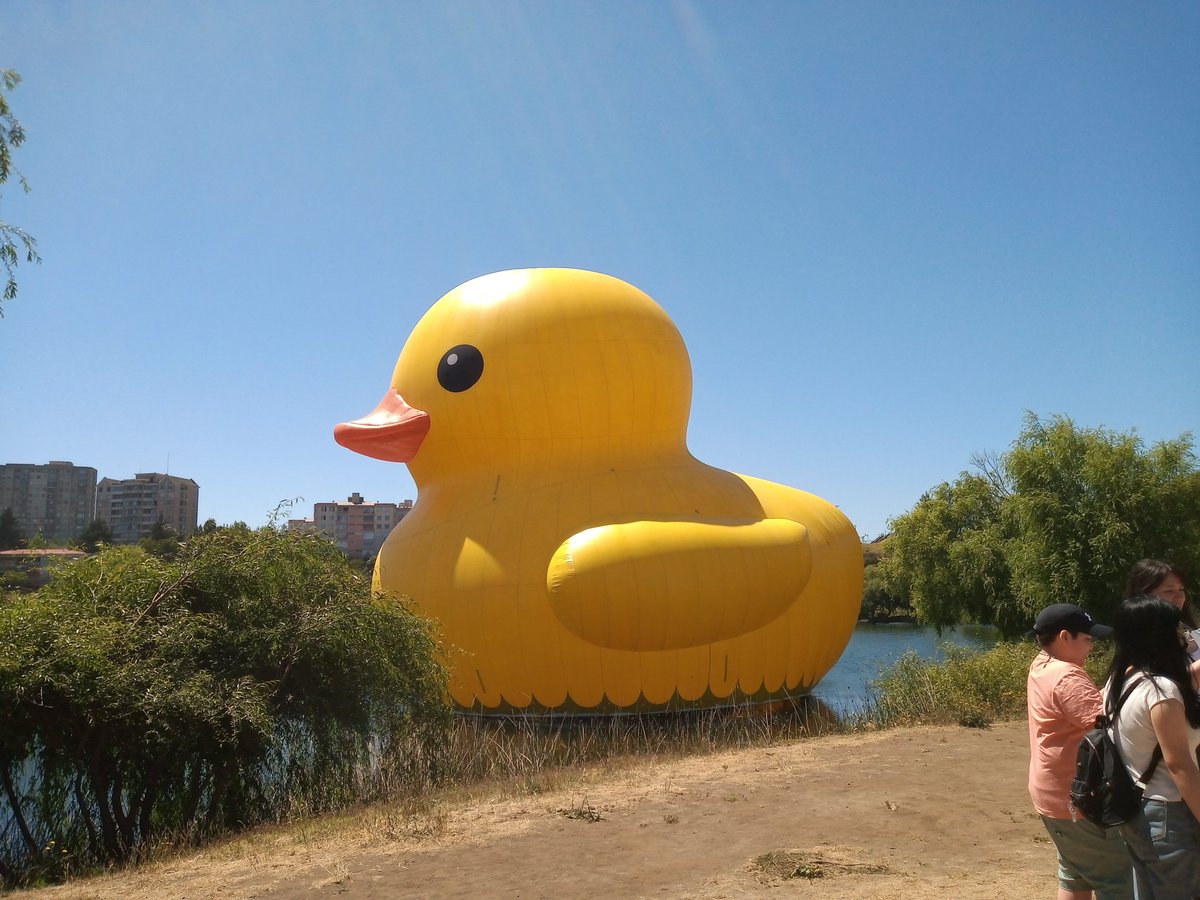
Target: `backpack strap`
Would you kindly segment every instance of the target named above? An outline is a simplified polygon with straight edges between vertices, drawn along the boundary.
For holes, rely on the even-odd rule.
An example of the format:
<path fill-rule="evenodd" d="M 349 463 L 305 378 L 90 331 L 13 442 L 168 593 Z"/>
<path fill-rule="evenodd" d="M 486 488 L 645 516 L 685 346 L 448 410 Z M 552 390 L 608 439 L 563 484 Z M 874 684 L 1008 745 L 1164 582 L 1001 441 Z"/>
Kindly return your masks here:
<path fill-rule="evenodd" d="M 1106 707 L 1106 714 L 1111 722 L 1115 723 L 1116 717 L 1121 707 L 1141 681 L 1145 680 L 1144 674 L 1142 677 L 1128 684 L 1125 690 L 1113 705 L 1111 693 L 1107 698 Z"/>
<path fill-rule="evenodd" d="M 1121 707 L 1140 682 L 1148 680 L 1144 674 L 1139 678 L 1128 685 L 1108 715 L 1115 736 L 1118 729 L 1118 714 Z M 1139 788 L 1145 789 L 1146 785 L 1153 775 L 1162 757 L 1162 749 L 1160 744 L 1156 743 L 1148 766 L 1136 783 Z M 1115 740 L 1114 745 L 1119 757 L 1120 753 L 1119 745 Z M 1111 701 L 1111 694 L 1107 700 Z"/>
<path fill-rule="evenodd" d="M 1162 749 L 1160 744 L 1156 744 L 1149 765 L 1140 778 L 1135 783 L 1144 790 L 1162 758 Z"/>

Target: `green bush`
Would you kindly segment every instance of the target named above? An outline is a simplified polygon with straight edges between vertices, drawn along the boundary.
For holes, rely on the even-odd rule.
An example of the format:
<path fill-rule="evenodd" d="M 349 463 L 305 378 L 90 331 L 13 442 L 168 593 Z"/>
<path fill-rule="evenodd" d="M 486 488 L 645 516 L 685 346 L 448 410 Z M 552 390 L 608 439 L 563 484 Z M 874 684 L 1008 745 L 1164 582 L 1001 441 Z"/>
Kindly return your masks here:
<path fill-rule="evenodd" d="M 985 652 L 974 652 L 962 647 L 944 646 L 945 659 L 940 662 L 924 660 L 911 650 L 873 682 L 874 698 L 873 716 L 883 725 L 926 723 L 935 724 L 958 723 L 980 726 L 995 721 L 1024 715 L 1028 668 L 1037 651 L 1036 644 L 1027 643 L 1002 643 Z"/>
<path fill-rule="evenodd" d="M 67 870 L 129 860 L 161 840 L 190 840 L 299 812 L 314 812 L 381 795 L 398 779 L 427 783 L 437 776 L 450 717 L 444 678 L 429 625 L 399 601 L 372 595 L 367 579 L 330 544 L 316 536 L 232 527 L 192 537 L 172 559 L 158 558 L 138 548 L 114 547 L 60 569 L 51 583 L 35 594 L 10 599 L 0 610 L 0 872 L 8 885 L 62 876 Z"/>
<path fill-rule="evenodd" d="M 989 651 L 977 653 L 949 646 L 943 648 L 947 658 L 938 664 L 921 658 L 910 650 L 872 684 L 875 693 L 873 716 L 882 725 L 927 723 L 932 724 L 956 723 L 965 718 L 987 722 L 1015 716 L 1024 711 L 1025 683 L 1029 665 L 1037 650 L 1033 645 L 1003 643 Z"/>
<path fill-rule="evenodd" d="M 945 660 L 938 662 L 924 660 L 911 650 L 872 682 L 873 698 L 867 716 L 881 726 L 917 724 L 960 724 L 972 727 L 985 727 L 992 722 L 1024 717 L 1026 710 L 1026 683 L 1029 667 L 1039 648 L 1034 641 L 1004 642 L 983 653 L 947 644 L 943 649 Z M 1096 684 L 1102 684 L 1112 652 L 1110 645 L 1101 644 L 1090 656 L 1086 668 Z"/>

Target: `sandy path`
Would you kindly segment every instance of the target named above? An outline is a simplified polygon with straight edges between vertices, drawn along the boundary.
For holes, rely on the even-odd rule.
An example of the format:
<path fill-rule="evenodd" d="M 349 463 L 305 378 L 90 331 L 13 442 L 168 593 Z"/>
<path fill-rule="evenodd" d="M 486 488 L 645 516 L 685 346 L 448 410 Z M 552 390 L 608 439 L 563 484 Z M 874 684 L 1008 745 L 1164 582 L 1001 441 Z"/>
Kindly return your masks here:
<path fill-rule="evenodd" d="M 937 897 L 1028 898 L 1055 894 L 1054 853 L 1026 795 L 1027 737 L 1023 721 L 986 729 L 922 728 L 816 739 L 785 745 L 641 766 L 589 779 L 585 787 L 441 809 L 432 835 L 420 835 L 422 823 L 382 813 L 347 832 L 265 834 L 141 870 L 19 895 L 40 900 L 255 898 L 508 898 Z M 818 855 L 824 877 L 764 880 L 751 862 L 765 853 L 804 850 Z"/>

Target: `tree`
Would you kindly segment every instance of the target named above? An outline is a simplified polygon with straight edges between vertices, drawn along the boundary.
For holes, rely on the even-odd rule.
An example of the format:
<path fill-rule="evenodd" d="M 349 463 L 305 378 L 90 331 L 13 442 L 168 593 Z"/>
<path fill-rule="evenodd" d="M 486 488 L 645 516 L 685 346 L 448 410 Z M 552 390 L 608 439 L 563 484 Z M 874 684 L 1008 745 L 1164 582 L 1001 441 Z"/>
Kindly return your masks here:
<path fill-rule="evenodd" d="M 12 164 L 12 152 L 25 141 L 24 129 L 12 113 L 5 94 L 15 89 L 20 82 L 20 75 L 12 69 L 0 69 L 0 185 L 5 184 L 14 174 L 25 193 L 30 190 L 28 182 Z M 3 301 L 13 300 L 18 292 L 15 271 L 23 255 L 28 263 L 41 263 L 36 240 L 25 231 L 0 219 L 0 258 L 6 270 L 7 279 L 3 293 Z M 3 307 L 0 303 L 0 317 L 3 317 Z"/>
<path fill-rule="evenodd" d="M 1029 414 L 1023 431 L 1004 461 L 1014 488 L 1012 507 L 1022 538 L 1009 555 L 1015 598 L 1023 609 L 1034 612 L 1048 602 L 1073 602 L 1100 616 L 1110 617 L 1119 603 L 1127 574 L 1135 562 L 1144 557 L 1167 558 L 1190 570 L 1200 561 L 1200 480 L 1189 434 L 1146 448 L 1135 433 L 1119 433 L 1100 428 L 1078 428 L 1070 419 L 1055 416 L 1046 423 Z"/>
<path fill-rule="evenodd" d="M 265 529 L 223 529 L 187 540 L 174 560 L 161 559 L 135 547 L 110 547 L 63 568 L 49 586 L 0 606 L 0 809 L 8 805 L 6 840 L 0 843 L 0 872 L 10 884 L 62 874 L 60 855 L 66 852 L 74 865 L 126 861 L 163 836 L 196 839 L 287 815 L 293 809 L 315 812 L 381 796 L 390 781 L 426 786 L 437 775 L 450 714 L 432 626 L 397 599 L 372 594 L 368 581 L 331 545 L 314 537 Z"/>
<path fill-rule="evenodd" d="M 165 559 L 174 559 L 181 546 L 179 534 L 160 518 L 153 527 L 149 536 L 140 540 L 137 545 L 152 555 Z"/>
<path fill-rule="evenodd" d="M 24 543 L 24 538 L 11 507 L 0 513 L 0 550 L 20 549 Z"/>
<path fill-rule="evenodd" d="M 912 617 L 912 610 L 890 593 L 880 564 L 890 552 L 890 535 L 885 534 L 872 541 L 863 544 L 864 567 L 864 578 L 862 599 L 860 607 L 859 618 L 875 622 L 882 620 L 889 620 L 898 615 L 908 618 Z"/>
<path fill-rule="evenodd" d="M 1200 562 L 1200 478 L 1189 434 L 1146 448 L 1136 434 L 1078 427 L 1067 417 L 1055 416 L 1044 422 L 1031 412 L 1018 439 L 1003 457 L 975 456 L 976 473 L 963 472 L 955 483 L 943 483 L 923 496 L 912 510 L 894 520 L 889 557 L 881 564 L 884 584 L 893 595 L 910 601 L 920 618 L 939 627 L 970 621 L 997 624 L 1007 636 L 1025 631 L 1039 609 L 1053 602 L 1073 602 L 1101 617 L 1110 617 L 1120 601 L 1124 578 L 1135 561 L 1145 557 L 1167 558 L 1188 569 Z"/>
<path fill-rule="evenodd" d="M 1006 608 L 1004 601 L 1010 579 L 1004 549 L 1010 539 L 1010 523 L 1002 511 L 1003 500 L 991 479 L 965 472 L 953 484 L 943 483 L 924 495 L 912 511 L 894 520 L 889 555 L 881 564 L 882 582 L 893 596 L 906 600 L 919 618 L 940 628 L 966 621 L 1001 624 Z"/>
<path fill-rule="evenodd" d="M 79 539 L 79 544 L 82 549 L 89 553 L 97 552 L 101 544 L 113 544 L 113 534 L 107 522 L 101 519 L 94 519 L 82 532 Z"/>

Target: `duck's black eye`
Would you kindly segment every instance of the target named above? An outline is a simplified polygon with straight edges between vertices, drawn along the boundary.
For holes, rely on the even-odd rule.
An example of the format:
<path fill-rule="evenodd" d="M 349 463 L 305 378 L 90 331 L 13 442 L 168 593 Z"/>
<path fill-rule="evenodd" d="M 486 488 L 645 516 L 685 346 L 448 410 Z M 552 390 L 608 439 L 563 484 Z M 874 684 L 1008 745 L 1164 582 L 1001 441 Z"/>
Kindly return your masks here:
<path fill-rule="evenodd" d="M 476 383 L 482 375 L 484 364 L 482 355 L 478 349 L 470 345 L 458 345 L 446 352 L 438 364 L 437 377 L 441 386 L 448 391 L 456 393 L 466 391 Z"/>

